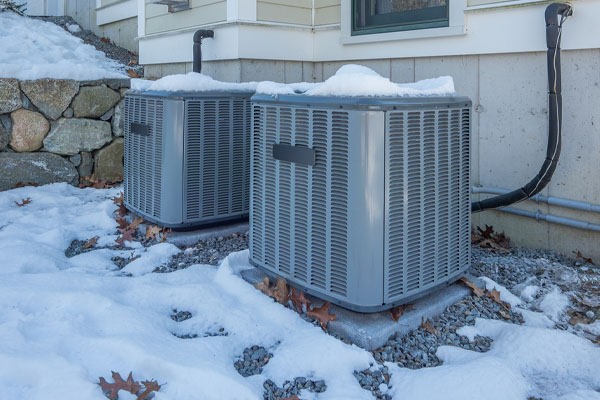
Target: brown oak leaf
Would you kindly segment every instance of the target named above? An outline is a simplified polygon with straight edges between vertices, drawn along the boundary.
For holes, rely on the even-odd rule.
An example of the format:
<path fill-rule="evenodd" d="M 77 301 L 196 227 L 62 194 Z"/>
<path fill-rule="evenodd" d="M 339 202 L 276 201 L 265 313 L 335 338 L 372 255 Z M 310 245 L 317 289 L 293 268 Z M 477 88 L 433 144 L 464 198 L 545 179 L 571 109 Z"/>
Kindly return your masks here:
<path fill-rule="evenodd" d="M 584 257 L 580 251 L 578 250 L 577 252 L 573 251 L 574 254 L 576 254 L 576 259 L 581 259 L 586 262 L 592 265 L 595 265 L 592 259 L 590 258 Z"/>
<path fill-rule="evenodd" d="M 413 305 L 411 304 L 404 304 L 406 305 L 401 305 L 390 309 L 390 312 L 392 316 L 392 319 L 396 322 L 398 322 L 399 318 L 406 312 L 415 309 Z"/>
<path fill-rule="evenodd" d="M 144 391 L 138 395 L 137 400 L 146 400 L 150 394 L 151 393 L 155 391 L 159 391 L 161 387 L 156 381 L 141 381 L 144 386 Z"/>
<path fill-rule="evenodd" d="M 429 320 L 424 320 L 424 317 L 422 317 L 422 321 L 420 327 L 425 329 L 428 333 L 436 335 L 438 335 L 439 332 L 433 326 Z"/>
<path fill-rule="evenodd" d="M 20 188 L 30 186 L 34 187 L 38 187 L 39 185 L 39 184 L 31 182 L 28 182 L 30 181 L 24 183 L 20 181 L 18 181 L 14 188 Z"/>
<path fill-rule="evenodd" d="M 325 302 L 322 306 L 318 308 L 314 308 L 308 311 L 307 312 L 307 316 L 318 320 L 322 328 L 325 330 L 329 321 L 333 321 L 337 320 L 336 314 L 329 314 L 329 310 L 330 302 Z"/>
<path fill-rule="evenodd" d="M 139 78 L 139 76 L 136 72 L 136 71 L 132 69 L 128 69 L 127 71 L 128 75 L 132 78 Z"/>
<path fill-rule="evenodd" d="M 289 288 L 285 279 L 277 277 L 276 281 L 276 285 L 273 291 L 274 297 L 276 301 L 283 305 L 287 304 L 290 299 L 290 292 Z"/>
<path fill-rule="evenodd" d="M 82 247 L 85 249 L 91 248 L 92 247 L 97 244 L 99 237 L 96 236 L 88 240 Z"/>
<path fill-rule="evenodd" d="M 482 237 L 486 239 L 491 239 L 494 232 L 493 226 L 488 226 L 486 223 L 486 229 L 484 230 L 482 230 L 478 225 L 477 229 Z"/>
<path fill-rule="evenodd" d="M 161 232 L 161 228 L 155 225 L 151 226 L 147 226 L 145 235 L 146 239 L 154 239 L 156 235 L 160 233 Z"/>
<path fill-rule="evenodd" d="M 459 279 L 459 281 L 468 287 L 472 289 L 473 292 L 476 296 L 481 297 L 484 295 L 484 291 L 480 288 L 474 283 L 470 281 L 467 277 L 463 277 Z"/>
<path fill-rule="evenodd" d="M 169 233 L 173 231 L 172 230 L 171 228 L 162 228 L 161 233 L 161 237 L 160 241 L 161 243 L 165 242 Z"/>
<path fill-rule="evenodd" d="M 145 220 L 144 219 L 140 217 L 136 217 L 138 218 L 133 218 L 131 223 L 128 225 L 127 229 L 130 230 L 137 230 L 140 224 L 141 223 Z"/>
<path fill-rule="evenodd" d="M 31 203 L 32 202 L 31 198 L 28 197 L 27 199 L 22 199 L 22 202 L 20 203 L 16 201 L 15 200 L 15 204 L 19 207 L 22 207 L 26 205 Z"/>
<path fill-rule="evenodd" d="M 133 380 L 131 371 L 126 381 L 122 379 L 119 373 L 112 371 L 112 377 L 115 383 L 109 383 L 102 377 L 99 378 L 99 384 L 106 395 L 109 399 L 114 400 L 118 399 L 118 394 L 119 390 L 125 390 L 132 394 L 136 395 L 141 389 L 141 387 L 139 383 Z"/>
<path fill-rule="evenodd" d="M 505 302 L 501 300 L 500 296 L 500 292 L 494 288 L 490 291 L 486 290 L 485 292 L 486 296 L 493 300 L 495 302 L 504 306 L 509 312 L 511 308 L 510 304 Z"/>
<path fill-rule="evenodd" d="M 295 288 L 291 288 L 291 295 L 290 297 L 293 305 L 297 312 L 301 314 L 303 313 L 303 304 L 304 306 L 305 304 L 307 312 L 310 308 L 310 300 L 306 299 L 303 292 L 298 290 L 298 292 Z"/>
<path fill-rule="evenodd" d="M 124 230 L 126 228 L 128 224 L 127 219 L 123 217 L 117 216 L 115 219 L 118 225 L 118 229 L 120 230 Z"/>
<path fill-rule="evenodd" d="M 122 229 L 118 230 L 122 233 L 122 236 L 115 240 L 121 247 L 124 247 L 124 242 L 127 241 L 132 241 L 135 239 L 131 236 L 135 233 L 135 230 L 131 229 Z"/>

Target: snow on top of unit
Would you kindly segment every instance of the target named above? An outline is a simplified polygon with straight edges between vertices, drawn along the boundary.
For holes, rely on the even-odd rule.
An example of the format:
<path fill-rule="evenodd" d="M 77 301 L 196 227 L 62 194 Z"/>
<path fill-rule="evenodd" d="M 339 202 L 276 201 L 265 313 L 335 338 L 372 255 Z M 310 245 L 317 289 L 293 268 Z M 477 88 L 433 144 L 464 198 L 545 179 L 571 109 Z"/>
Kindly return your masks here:
<path fill-rule="evenodd" d="M 255 92 L 258 82 L 235 83 L 218 81 L 206 75 L 194 72 L 186 74 L 178 74 L 166 76 L 155 81 L 151 81 L 140 79 L 133 79 L 131 82 L 131 88 L 135 90 L 150 91 L 167 91 L 171 92 L 182 91 L 196 91 L 200 92 L 211 91 L 230 91 Z"/>
<path fill-rule="evenodd" d="M 14 78 L 24 80 L 32 80 L 44 78 L 86 80 L 90 80 L 106 78 L 125 78 L 124 67 L 115 61 L 107 58 L 104 54 L 66 31 L 62 28 L 52 23 L 17 15 L 11 12 L 2 12 L 0 16 L 0 78 Z"/>
<path fill-rule="evenodd" d="M 428 79 L 412 83 L 397 84 L 384 77 L 367 67 L 353 64 L 343 65 L 332 77 L 322 83 L 312 84 L 304 84 L 304 94 L 314 96 L 333 96 L 356 97 L 391 96 L 395 97 L 404 96 L 446 96 L 455 94 L 453 79 L 449 76 L 444 76 L 432 79 Z M 297 93 L 297 89 L 301 88 L 299 84 L 285 85 L 281 84 L 275 85 L 269 82 L 258 84 L 257 93 L 276 95 Z"/>

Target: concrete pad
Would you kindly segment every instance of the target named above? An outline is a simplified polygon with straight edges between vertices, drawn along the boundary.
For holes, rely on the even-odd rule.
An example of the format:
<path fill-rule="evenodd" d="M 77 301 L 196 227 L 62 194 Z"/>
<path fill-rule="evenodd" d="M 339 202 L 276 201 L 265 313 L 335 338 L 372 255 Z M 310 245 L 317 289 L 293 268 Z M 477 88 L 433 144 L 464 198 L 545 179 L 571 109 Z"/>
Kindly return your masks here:
<path fill-rule="evenodd" d="M 247 222 L 238 222 L 209 227 L 191 231 L 174 231 L 168 234 L 166 241 L 180 247 L 195 245 L 199 241 L 216 237 L 227 236 L 236 233 L 242 233 L 249 230 L 249 226 Z"/>
<path fill-rule="evenodd" d="M 412 303 L 415 309 L 404 314 L 398 321 L 394 322 L 389 311 L 374 313 L 358 313 L 332 304 L 328 310 L 337 316 L 337 321 L 328 322 L 328 331 L 341 337 L 367 350 L 374 350 L 385 344 L 391 336 L 397 333 L 403 334 L 417 328 L 421 323 L 421 318 L 429 319 L 440 314 L 449 306 L 458 302 L 470 294 L 470 289 L 458 284 L 453 284 L 417 300 Z M 253 284 L 264 279 L 267 275 L 257 268 L 253 268 L 241 272 L 243 279 Z M 306 295 L 313 307 L 320 307 L 324 302 L 312 296 Z"/>

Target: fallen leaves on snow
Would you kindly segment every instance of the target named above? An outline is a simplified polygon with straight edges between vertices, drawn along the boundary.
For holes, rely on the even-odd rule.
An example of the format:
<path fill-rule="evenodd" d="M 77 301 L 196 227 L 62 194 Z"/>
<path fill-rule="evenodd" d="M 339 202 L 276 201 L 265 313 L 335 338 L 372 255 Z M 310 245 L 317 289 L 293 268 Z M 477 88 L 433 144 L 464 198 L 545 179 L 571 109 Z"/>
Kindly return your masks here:
<path fill-rule="evenodd" d="M 476 296 L 481 297 L 485 294 L 484 293 L 483 289 L 479 288 L 475 283 L 471 282 L 468 278 L 464 277 L 463 277 L 459 279 L 459 281 L 468 287 L 472 289 L 473 292 Z"/>
<path fill-rule="evenodd" d="M 297 312 L 301 314 L 304 312 L 303 307 L 304 304 L 306 307 L 307 312 L 310 308 L 310 300 L 306 299 L 303 292 L 295 289 L 296 288 L 292 288 L 291 291 L 291 295 L 290 297 L 293 305 Z"/>
<path fill-rule="evenodd" d="M 82 247 L 85 249 L 91 248 L 92 247 L 97 244 L 99 237 L 96 236 L 88 240 Z"/>
<path fill-rule="evenodd" d="M 31 198 L 28 197 L 27 199 L 22 199 L 22 202 L 20 203 L 16 201 L 15 200 L 15 204 L 19 207 L 22 207 L 26 205 L 31 203 L 32 202 Z"/>
<path fill-rule="evenodd" d="M 127 379 L 128 380 L 123 380 L 119 373 L 112 371 L 112 376 L 114 383 L 109 383 L 102 377 L 99 378 L 99 385 L 106 396 L 111 400 L 118 400 L 118 391 L 123 390 L 137 396 L 137 400 L 147 400 L 152 392 L 159 391 L 161 387 L 156 381 L 142 381 L 142 385 L 138 382 L 133 380 L 132 373 L 131 371 Z"/>
<path fill-rule="evenodd" d="M 268 296 L 273 298 L 281 304 L 285 305 L 290 299 L 290 292 L 285 279 L 281 278 L 277 278 L 275 284 L 272 283 L 268 277 L 265 277 L 263 281 L 258 282 L 253 286 L 257 289 Z"/>
<path fill-rule="evenodd" d="M 151 225 L 153 226 L 147 226 L 145 236 L 147 240 L 150 240 L 155 238 L 155 236 L 161 232 L 162 228 L 159 227 L 155 225 Z"/>
<path fill-rule="evenodd" d="M 325 302 L 322 306 L 318 308 L 314 308 L 308 311 L 307 312 L 307 316 L 318 320 L 322 328 L 326 330 L 328 322 L 337 320 L 336 314 L 329 314 L 329 310 L 330 302 Z"/>

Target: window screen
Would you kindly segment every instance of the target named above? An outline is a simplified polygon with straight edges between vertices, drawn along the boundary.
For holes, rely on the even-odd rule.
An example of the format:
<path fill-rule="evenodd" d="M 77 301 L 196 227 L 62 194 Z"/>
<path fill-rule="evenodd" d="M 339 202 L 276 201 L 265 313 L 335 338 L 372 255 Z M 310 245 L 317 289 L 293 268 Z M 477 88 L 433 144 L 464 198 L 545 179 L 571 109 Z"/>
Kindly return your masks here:
<path fill-rule="evenodd" d="M 449 0 L 353 0 L 353 19 L 352 34 L 355 35 L 404 30 L 410 30 L 448 26 L 448 4 Z"/>

